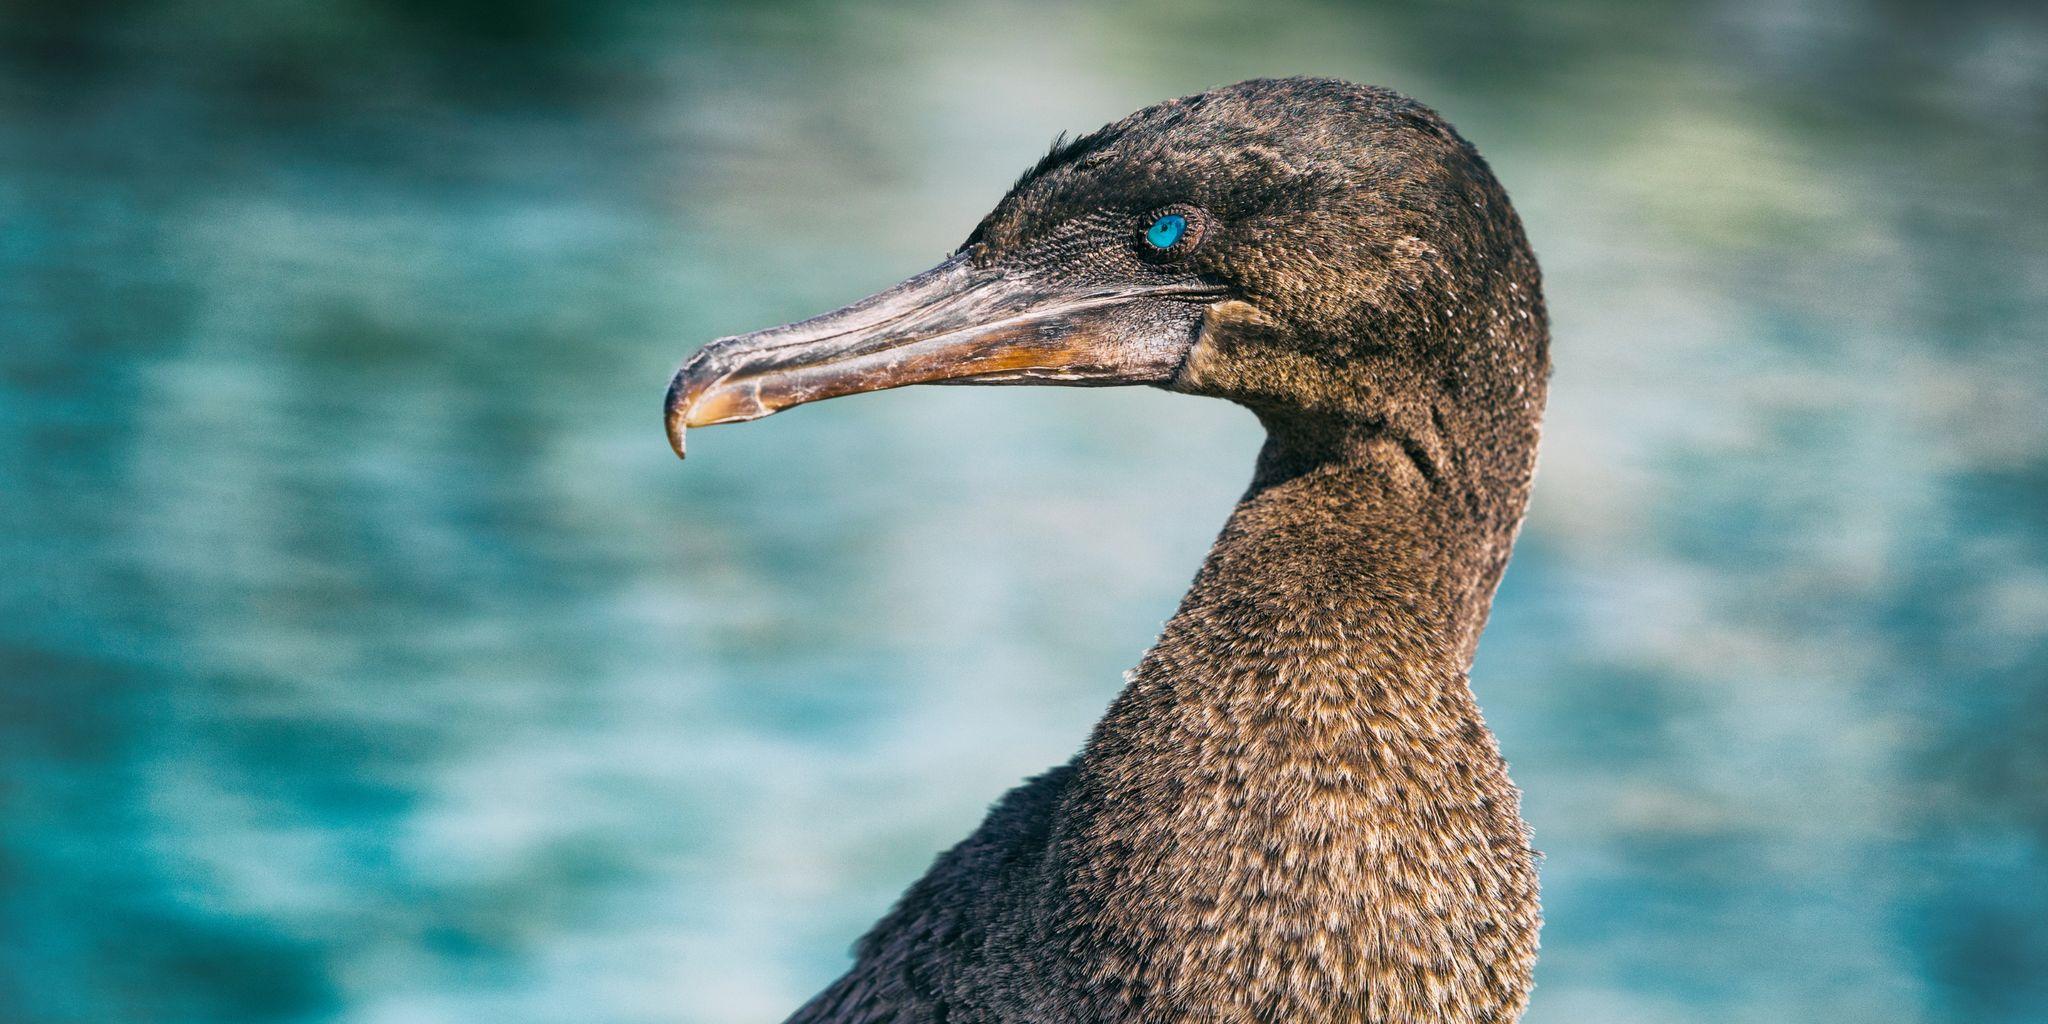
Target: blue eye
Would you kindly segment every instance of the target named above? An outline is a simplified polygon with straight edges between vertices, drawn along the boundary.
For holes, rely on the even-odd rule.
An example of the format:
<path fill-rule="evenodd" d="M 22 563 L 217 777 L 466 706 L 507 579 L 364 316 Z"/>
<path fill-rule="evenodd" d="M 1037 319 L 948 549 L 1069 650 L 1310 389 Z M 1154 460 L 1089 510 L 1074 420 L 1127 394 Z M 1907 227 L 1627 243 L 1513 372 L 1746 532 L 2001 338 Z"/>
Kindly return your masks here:
<path fill-rule="evenodd" d="M 1164 250 L 1173 246 L 1184 236 L 1188 225 L 1185 216 L 1178 214 L 1165 214 L 1156 219 L 1146 231 L 1146 241 L 1157 249 Z"/>

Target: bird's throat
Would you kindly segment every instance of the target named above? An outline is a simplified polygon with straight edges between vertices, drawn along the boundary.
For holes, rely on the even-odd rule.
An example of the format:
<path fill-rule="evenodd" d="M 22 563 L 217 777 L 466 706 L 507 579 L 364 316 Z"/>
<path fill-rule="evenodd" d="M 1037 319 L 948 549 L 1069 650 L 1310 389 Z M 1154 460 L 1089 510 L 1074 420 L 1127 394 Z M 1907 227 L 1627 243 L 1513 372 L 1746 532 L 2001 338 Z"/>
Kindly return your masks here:
<path fill-rule="evenodd" d="M 1082 984 L 1109 997 L 1215 1008 L 1221 998 L 1249 1019 L 1509 1021 L 1525 998 L 1537 927 L 1533 857 L 1504 765 L 1467 686 L 1465 670 L 1509 537 L 1482 537 L 1398 451 L 1365 444 L 1336 457 L 1286 467 L 1287 453 L 1268 450 L 1259 479 L 1231 517 L 1192 588 L 1079 757 L 1049 853 L 1062 881 L 1061 938 L 1095 976 Z M 1218 978 L 1237 979 L 1230 993 L 1212 992 Z"/>

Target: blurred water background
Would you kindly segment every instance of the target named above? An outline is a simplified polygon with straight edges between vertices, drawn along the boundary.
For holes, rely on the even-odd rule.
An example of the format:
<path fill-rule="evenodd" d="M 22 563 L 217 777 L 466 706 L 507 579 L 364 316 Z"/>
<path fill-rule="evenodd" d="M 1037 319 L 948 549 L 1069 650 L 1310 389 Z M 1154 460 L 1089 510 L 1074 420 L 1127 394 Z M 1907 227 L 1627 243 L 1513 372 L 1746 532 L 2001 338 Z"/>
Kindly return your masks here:
<path fill-rule="evenodd" d="M 1009 784 L 1068 757 L 1167 615 L 1247 477 L 1258 429 L 1231 406 L 1143 390 L 919 389 L 836 402 L 694 437 L 687 467 L 666 451 L 656 412 L 668 372 L 702 339 L 820 312 L 927 266 L 952 248 L 1049 139 L 1168 97 L 1259 74 L 1324 73 L 1398 87 L 1438 107 L 1485 151 L 1516 200 L 1547 271 L 1558 365 L 1535 504 L 1474 673 L 1543 849 L 1548 924 L 1531 1022 L 2044 1022 L 2048 1015 L 2048 25 L 2043 7 L 1848 0 L 1404 5 L 994 2 L 752 6 L 517 0 L 81 0 L 0 12 L 0 1021 L 16 1022 L 733 1022 L 775 1020 L 844 967 L 848 943 Z"/>

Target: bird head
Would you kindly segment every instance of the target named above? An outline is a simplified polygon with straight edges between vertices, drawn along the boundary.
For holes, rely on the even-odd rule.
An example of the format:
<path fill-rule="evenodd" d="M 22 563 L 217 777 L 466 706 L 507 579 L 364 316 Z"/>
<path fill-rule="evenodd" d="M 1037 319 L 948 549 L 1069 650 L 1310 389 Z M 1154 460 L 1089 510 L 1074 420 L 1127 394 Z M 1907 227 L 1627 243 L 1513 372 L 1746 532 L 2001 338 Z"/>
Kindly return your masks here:
<path fill-rule="evenodd" d="M 686 428 L 755 419 L 804 402 L 913 384 L 1149 385 L 1229 399 L 1252 408 L 1274 433 L 1333 436 L 1416 422 L 1433 431 L 1465 414 L 1533 424 L 1547 370 L 1544 316 L 1535 264 L 1507 198 L 1479 156 L 1432 111 L 1389 91 L 1318 78 L 1248 81 L 1154 106 L 1056 148 L 1018 181 L 949 259 L 891 289 L 814 319 L 713 341 L 676 373 L 667 396 L 668 435 L 680 456 Z"/>

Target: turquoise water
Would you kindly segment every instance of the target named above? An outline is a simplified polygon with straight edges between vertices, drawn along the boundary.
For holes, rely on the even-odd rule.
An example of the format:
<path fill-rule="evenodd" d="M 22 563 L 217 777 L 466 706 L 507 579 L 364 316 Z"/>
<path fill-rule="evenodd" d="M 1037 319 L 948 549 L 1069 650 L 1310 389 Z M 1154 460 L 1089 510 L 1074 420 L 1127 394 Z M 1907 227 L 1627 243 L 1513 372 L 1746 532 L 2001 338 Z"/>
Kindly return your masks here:
<path fill-rule="evenodd" d="M 693 435 L 689 465 L 667 453 L 656 412 L 668 372 L 702 339 L 826 310 L 935 262 L 1060 130 L 1085 129 L 1155 100 L 1258 74 L 1313 72 L 1393 85 L 1439 107 L 1485 150 L 1517 201 L 1548 274 L 1558 366 L 1535 505 L 1474 674 L 1545 854 L 1546 942 L 1530 1023 L 2048 1020 L 2048 279 L 2048 24 L 2038 8 L 1837 3 L 1321 5 L 928 3 L 861 7 L 186 1 L 10 7 L 0 26 L 0 1019 L 12 1022 L 734 1022 L 776 1019 L 843 966 L 847 943 L 1006 786 L 1069 755 L 1173 605 L 1247 475 L 1257 428 L 1235 408 L 1154 392 L 912 388 Z"/>

